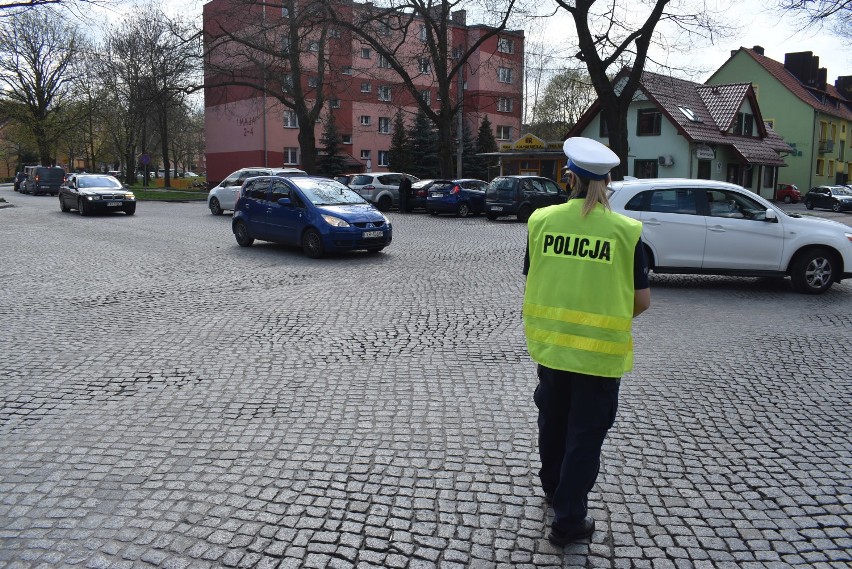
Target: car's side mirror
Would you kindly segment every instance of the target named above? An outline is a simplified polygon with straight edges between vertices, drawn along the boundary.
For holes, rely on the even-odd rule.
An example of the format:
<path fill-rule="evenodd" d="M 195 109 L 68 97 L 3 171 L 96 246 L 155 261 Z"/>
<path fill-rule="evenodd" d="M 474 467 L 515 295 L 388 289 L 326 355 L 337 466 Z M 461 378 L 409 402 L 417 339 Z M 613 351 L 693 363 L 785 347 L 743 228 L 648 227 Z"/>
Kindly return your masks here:
<path fill-rule="evenodd" d="M 777 222 L 777 215 L 775 211 L 771 209 L 766 209 L 765 214 L 764 221 L 771 222 Z"/>
<path fill-rule="evenodd" d="M 284 197 L 286 198 L 279 198 L 277 202 L 279 205 L 284 206 L 292 206 L 292 200 L 289 198 Z"/>

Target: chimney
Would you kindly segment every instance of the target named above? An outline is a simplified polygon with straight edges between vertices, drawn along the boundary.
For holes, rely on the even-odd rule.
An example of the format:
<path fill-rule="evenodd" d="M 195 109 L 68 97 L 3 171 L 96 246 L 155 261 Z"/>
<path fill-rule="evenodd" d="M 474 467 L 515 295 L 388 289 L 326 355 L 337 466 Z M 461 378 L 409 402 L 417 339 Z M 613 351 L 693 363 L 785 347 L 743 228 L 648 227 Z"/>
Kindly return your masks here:
<path fill-rule="evenodd" d="M 815 87 L 817 82 L 818 69 L 819 65 L 819 58 L 814 56 L 812 52 L 798 52 L 794 53 L 789 53 L 785 54 L 784 68 L 792 74 L 803 84 L 810 87 Z"/>
<path fill-rule="evenodd" d="M 739 50 L 731 50 L 730 55 L 732 57 L 733 57 L 737 54 Z"/>
<path fill-rule="evenodd" d="M 458 10 L 453 12 L 451 17 L 453 22 L 459 25 L 464 26 L 466 25 L 466 10 Z"/>
<path fill-rule="evenodd" d="M 752 48 L 753 51 L 759 55 L 763 56 L 764 54 L 764 49 L 762 46 L 756 45 Z"/>
<path fill-rule="evenodd" d="M 839 76 L 835 82 L 835 86 L 838 91 L 842 97 L 849 101 L 852 101 L 852 75 L 848 76 Z"/>
<path fill-rule="evenodd" d="M 827 68 L 820 68 L 817 73 L 815 87 L 822 91 L 826 91 L 827 81 Z"/>

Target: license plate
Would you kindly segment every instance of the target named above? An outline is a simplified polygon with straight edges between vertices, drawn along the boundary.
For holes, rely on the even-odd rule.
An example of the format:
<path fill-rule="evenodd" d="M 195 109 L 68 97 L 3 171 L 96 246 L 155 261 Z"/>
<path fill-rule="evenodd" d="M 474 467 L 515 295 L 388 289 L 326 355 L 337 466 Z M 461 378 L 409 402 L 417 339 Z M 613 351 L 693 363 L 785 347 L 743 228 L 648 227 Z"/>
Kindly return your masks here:
<path fill-rule="evenodd" d="M 113 207 L 120 206 L 122 205 L 122 202 L 116 201 L 112 201 L 105 204 L 109 207 Z"/>
<path fill-rule="evenodd" d="M 501 206 L 492 206 L 491 209 L 491 211 L 502 211 L 503 209 L 503 207 Z"/>
<path fill-rule="evenodd" d="M 373 238 L 378 238 L 383 236 L 383 232 L 381 231 L 365 231 L 367 232 L 363 232 L 363 237 L 364 239 Z"/>
<path fill-rule="evenodd" d="M 430 197 L 435 198 L 442 198 L 443 196 L 443 194 L 439 193 L 434 193 L 430 195 L 432 196 Z"/>

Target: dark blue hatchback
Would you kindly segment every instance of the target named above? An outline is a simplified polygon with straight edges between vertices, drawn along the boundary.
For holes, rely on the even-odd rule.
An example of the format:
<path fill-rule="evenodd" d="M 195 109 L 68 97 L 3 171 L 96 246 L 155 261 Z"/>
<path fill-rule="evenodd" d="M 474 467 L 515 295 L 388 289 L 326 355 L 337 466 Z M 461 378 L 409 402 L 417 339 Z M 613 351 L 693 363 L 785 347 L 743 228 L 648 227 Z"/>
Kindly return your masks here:
<path fill-rule="evenodd" d="M 283 178 L 274 176 L 261 176 L 246 180 L 241 188 L 232 223 L 232 229 L 239 246 L 251 246 L 255 239 L 259 240 L 300 246 L 309 257 L 318 258 L 327 252 L 353 250 L 381 251 L 392 241 L 392 228 L 388 219 L 372 205 L 351 189 L 331 179 L 315 177 Z"/>

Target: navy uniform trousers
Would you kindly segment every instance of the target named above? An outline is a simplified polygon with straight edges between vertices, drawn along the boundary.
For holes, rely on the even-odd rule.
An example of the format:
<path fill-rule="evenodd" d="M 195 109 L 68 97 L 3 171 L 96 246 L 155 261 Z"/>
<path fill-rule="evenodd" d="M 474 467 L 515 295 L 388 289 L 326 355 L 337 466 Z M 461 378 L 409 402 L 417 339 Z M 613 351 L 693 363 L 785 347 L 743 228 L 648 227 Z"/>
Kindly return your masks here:
<path fill-rule="evenodd" d="M 614 423 L 617 411 L 620 379 L 594 376 L 552 369 L 538 365 L 539 383 L 535 391 L 534 400 L 538 408 L 539 448 L 541 463 L 540 479 L 545 492 L 553 496 L 552 506 L 555 514 L 553 528 L 564 529 L 579 525 L 587 515 L 587 499 L 599 473 L 601 448 L 607 433 Z"/>

